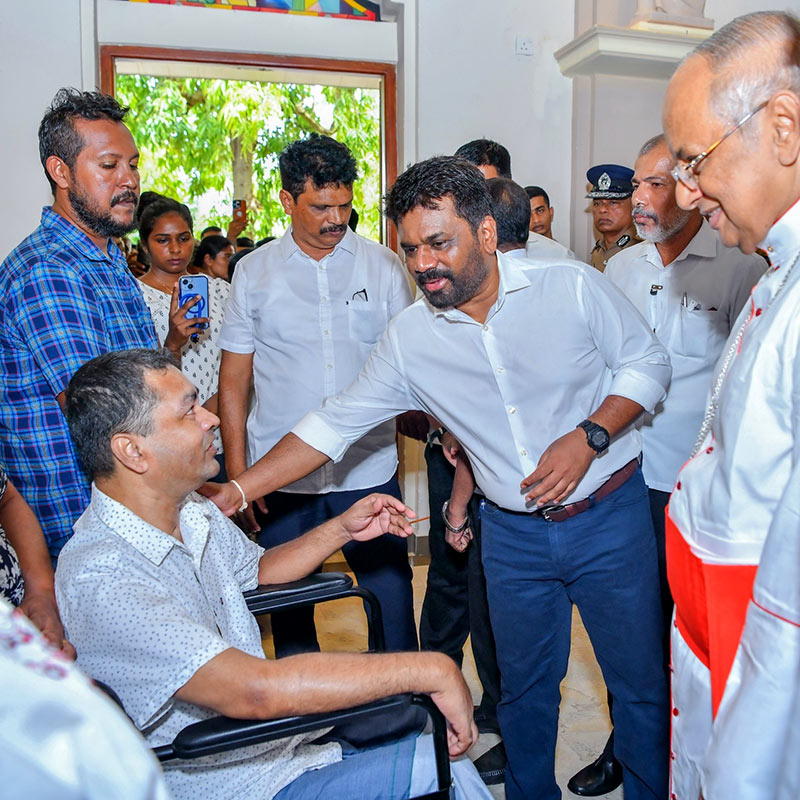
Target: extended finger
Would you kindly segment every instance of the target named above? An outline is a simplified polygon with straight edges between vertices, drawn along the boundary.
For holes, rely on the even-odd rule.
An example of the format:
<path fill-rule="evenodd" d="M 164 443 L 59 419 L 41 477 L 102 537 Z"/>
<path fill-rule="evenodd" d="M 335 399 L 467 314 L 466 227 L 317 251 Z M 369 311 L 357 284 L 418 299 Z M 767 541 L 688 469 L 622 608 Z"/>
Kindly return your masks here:
<path fill-rule="evenodd" d="M 536 501 L 538 506 L 557 503 L 569 494 L 571 482 L 566 478 L 562 478 L 548 490 L 540 495 Z"/>
<path fill-rule="evenodd" d="M 542 481 L 552 474 L 553 468 L 546 463 L 540 462 L 535 470 L 521 482 L 520 486 L 524 489 L 528 488 Z"/>

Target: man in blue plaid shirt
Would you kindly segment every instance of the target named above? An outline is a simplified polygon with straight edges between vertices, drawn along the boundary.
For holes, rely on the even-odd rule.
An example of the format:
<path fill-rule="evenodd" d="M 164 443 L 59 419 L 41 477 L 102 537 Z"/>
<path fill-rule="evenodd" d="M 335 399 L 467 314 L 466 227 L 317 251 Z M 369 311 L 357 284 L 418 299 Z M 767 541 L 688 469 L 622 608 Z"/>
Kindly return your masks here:
<path fill-rule="evenodd" d="M 104 352 L 135 347 L 159 347 L 151 317 L 122 255 L 112 239 L 134 230 L 139 191 L 138 152 L 130 132 L 122 121 L 127 110 L 107 95 L 61 89 L 45 115 L 39 129 L 40 158 L 54 195 L 53 205 L 43 209 L 40 226 L 7 257 L 0 268 L 0 456 L 12 480 L 39 517 L 54 559 L 72 534 L 72 526 L 90 501 L 89 483 L 79 465 L 62 411 L 64 391 L 72 375 L 84 362 Z"/>

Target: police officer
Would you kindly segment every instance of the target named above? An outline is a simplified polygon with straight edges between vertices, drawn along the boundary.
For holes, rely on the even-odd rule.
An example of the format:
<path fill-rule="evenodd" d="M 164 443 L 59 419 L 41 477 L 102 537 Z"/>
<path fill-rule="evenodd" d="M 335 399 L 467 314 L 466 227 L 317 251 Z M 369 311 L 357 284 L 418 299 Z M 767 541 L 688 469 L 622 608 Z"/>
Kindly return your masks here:
<path fill-rule="evenodd" d="M 632 169 L 614 164 L 601 164 L 587 170 L 586 176 L 592 187 L 586 196 L 592 199 L 592 210 L 594 226 L 600 235 L 591 252 L 589 262 L 597 269 L 602 272 L 610 258 L 625 247 L 642 241 L 637 235 L 632 219 L 631 197 L 633 188 L 631 180 L 634 174 Z"/>

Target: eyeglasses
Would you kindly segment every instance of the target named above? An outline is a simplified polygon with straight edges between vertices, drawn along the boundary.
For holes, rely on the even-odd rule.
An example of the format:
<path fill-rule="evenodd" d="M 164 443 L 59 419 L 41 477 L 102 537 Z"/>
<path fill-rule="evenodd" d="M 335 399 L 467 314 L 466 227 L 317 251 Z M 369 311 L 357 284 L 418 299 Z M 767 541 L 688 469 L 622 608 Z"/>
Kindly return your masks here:
<path fill-rule="evenodd" d="M 712 144 L 703 152 L 694 158 L 685 166 L 677 164 L 671 169 L 671 174 L 674 179 L 681 182 L 691 191 L 695 191 L 699 188 L 695 171 L 698 165 L 714 152 L 717 147 L 730 136 L 751 119 L 754 115 L 767 106 L 769 101 L 768 100 L 763 102 L 750 112 Z"/>

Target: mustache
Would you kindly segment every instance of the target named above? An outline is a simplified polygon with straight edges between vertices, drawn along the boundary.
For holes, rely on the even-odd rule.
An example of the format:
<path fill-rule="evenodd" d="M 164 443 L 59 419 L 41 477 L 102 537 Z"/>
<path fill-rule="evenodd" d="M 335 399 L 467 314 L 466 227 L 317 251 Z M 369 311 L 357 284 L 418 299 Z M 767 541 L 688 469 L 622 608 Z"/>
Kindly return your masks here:
<path fill-rule="evenodd" d="M 134 192 L 129 190 L 113 197 L 110 202 L 110 207 L 114 208 L 113 207 L 123 202 L 131 202 L 134 204 L 136 204 L 138 200 L 138 196 Z"/>
<path fill-rule="evenodd" d="M 338 233 L 345 232 L 347 228 L 347 224 L 338 225 L 323 227 L 320 232 L 321 234 L 332 233 Z"/>
<path fill-rule="evenodd" d="M 653 212 L 645 211 L 642 206 L 633 206 L 633 214 L 658 222 L 658 216 Z"/>
<path fill-rule="evenodd" d="M 435 281 L 444 278 L 453 281 L 454 276 L 451 270 L 439 267 L 436 267 L 421 273 L 416 271 L 414 277 L 417 284 L 423 288 L 426 283 Z"/>

